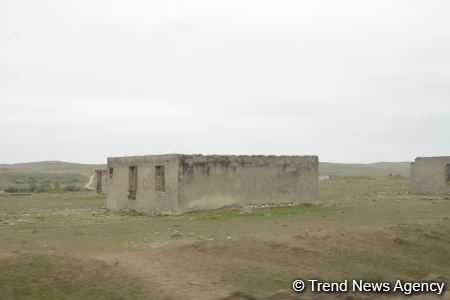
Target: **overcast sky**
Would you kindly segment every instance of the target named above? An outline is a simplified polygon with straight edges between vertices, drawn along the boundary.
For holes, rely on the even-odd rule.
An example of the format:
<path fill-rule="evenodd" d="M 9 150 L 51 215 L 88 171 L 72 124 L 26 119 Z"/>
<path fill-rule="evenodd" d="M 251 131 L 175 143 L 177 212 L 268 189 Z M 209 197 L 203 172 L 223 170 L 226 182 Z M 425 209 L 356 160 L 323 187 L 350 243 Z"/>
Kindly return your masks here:
<path fill-rule="evenodd" d="M 92 163 L 105 162 L 108 156 L 167 153 L 238 154 L 318 154 L 322 161 L 345 162 L 405 161 L 427 155 L 450 155 L 450 1 L 341 0 L 247 1 L 167 1 L 7 0 L 0 3 L 0 163 L 52 160 Z"/>

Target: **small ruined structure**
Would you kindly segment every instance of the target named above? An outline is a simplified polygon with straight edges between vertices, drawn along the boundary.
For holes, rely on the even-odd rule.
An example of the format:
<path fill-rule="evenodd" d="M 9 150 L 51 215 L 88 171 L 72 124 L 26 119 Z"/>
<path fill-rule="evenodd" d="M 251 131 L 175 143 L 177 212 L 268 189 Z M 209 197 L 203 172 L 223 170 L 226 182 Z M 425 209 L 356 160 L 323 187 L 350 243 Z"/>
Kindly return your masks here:
<path fill-rule="evenodd" d="M 107 181 L 107 177 L 106 175 L 107 171 L 105 170 L 95 170 L 95 188 L 97 193 L 106 193 Z"/>
<path fill-rule="evenodd" d="M 417 157 L 410 167 L 411 176 L 410 177 L 410 186 L 411 192 L 418 194 L 450 194 L 450 156 L 444 156 L 440 157 Z"/>
<path fill-rule="evenodd" d="M 108 180 L 107 207 L 112 210 L 130 209 L 149 214 L 176 214 L 198 210 L 215 209 L 223 207 L 265 204 L 308 203 L 316 203 L 318 199 L 318 156 L 249 156 L 189 155 L 169 154 L 128 157 L 108 158 L 107 176 Z"/>

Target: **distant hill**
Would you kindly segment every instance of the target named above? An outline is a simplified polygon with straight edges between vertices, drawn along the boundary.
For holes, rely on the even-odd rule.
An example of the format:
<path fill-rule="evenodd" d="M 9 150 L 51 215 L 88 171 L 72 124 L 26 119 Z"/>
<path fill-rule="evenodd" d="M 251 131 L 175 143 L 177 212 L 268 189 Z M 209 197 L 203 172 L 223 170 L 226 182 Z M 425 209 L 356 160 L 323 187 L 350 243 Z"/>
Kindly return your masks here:
<path fill-rule="evenodd" d="M 322 175 L 327 174 L 343 176 L 370 176 L 374 177 L 383 176 L 387 176 L 392 173 L 402 175 L 400 176 L 409 177 L 410 175 L 410 162 L 381 162 L 366 164 L 347 164 L 341 163 L 319 162 L 319 173 Z"/>
<path fill-rule="evenodd" d="M 12 164 L 0 164 L 0 172 L 26 172 L 53 173 L 81 173 L 89 176 L 94 173 L 94 169 L 99 169 L 106 168 L 106 165 L 102 164 L 85 164 L 73 163 L 58 161 L 43 161 L 39 162 L 22 163 Z"/>
<path fill-rule="evenodd" d="M 84 164 L 70 163 L 58 161 L 44 161 L 42 162 L 37 162 L 13 164 L 0 164 L 0 190 L 3 190 L 9 187 L 14 186 L 21 188 L 26 188 L 32 185 L 40 185 L 47 184 L 52 186 L 59 185 L 59 186 L 74 185 L 82 188 L 88 181 L 90 176 L 94 174 L 94 169 L 103 169 L 107 166 L 100 164 Z"/>
<path fill-rule="evenodd" d="M 45 161 L 41 162 L 37 162 L 13 164 L 0 164 L 0 190 L 3 190 L 11 186 L 15 186 L 25 188 L 34 185 L 50 184 L 52 186 L 59 185 L 62 187 L 68 185 L 75 185 L 82 188 L 89 180 L 89 177 L 94 174 L 94 169 L 105 169 L 107 165 L 101 164 L 82 164 L 57 161 Z M 382 162 L 367 164 L 345 164 L 341 163 L 319 162 L 319 174 L 328 174 L 342 176 L 387 176 L 392 173 L 399 174 L 406 177 L 409 177 L 410 162 Z"/>

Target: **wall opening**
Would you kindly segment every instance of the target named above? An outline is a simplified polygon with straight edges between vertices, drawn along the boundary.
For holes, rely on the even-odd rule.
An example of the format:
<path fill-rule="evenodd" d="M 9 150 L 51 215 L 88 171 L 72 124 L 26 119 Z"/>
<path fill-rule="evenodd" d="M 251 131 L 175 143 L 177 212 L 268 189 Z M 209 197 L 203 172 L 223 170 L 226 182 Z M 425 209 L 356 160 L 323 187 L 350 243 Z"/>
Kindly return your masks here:
<path fill-rule="evenodd" d="M 160 192 L 164 192 L 165 190 L 165 167 L 163 166 L 156 166 L 155 169 L 155 190 Z"/>
<path fill-rule="evenodd" d="M 109 169 L 109 178 L 112 178 L 113 176 L 113 172 L 114 170 L 111 166 Z"/>
<path fill-rule="evenodd" d="M 129 194 L 128 196 L 129 200 L 134 200 L 136 199 L 137 185 L 137 179 L 138 175 L 137 170 L 137 166 L 130 166 L 129 169 L 129 191 L 128 189 Z"/>

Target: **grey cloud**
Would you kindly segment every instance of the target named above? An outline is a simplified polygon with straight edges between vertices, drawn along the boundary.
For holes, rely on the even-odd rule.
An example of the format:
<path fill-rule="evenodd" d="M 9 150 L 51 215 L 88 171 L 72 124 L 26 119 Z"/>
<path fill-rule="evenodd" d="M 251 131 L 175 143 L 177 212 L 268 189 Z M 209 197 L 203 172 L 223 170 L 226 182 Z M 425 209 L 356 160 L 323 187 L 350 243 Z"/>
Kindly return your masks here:
<path fill-rule="evenodd" d="M 1 162 L 13 162 L 52 159 L 86 162 L 101 162 L 109 155 L 138 154 L 168 152 L 298 154 L 319 154 L 322 160 L 344 162 L 400 160 L 411 160 L 418 155 L 449 154 L 450 142 L 444 135 L 450 124 L 450 71 L 450 4 L 446 1 L 221 1 L 23 1 L 0 3 L 0 53 L 0 138 L 6 145 L 1 152 Z"/>

